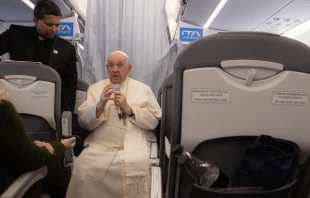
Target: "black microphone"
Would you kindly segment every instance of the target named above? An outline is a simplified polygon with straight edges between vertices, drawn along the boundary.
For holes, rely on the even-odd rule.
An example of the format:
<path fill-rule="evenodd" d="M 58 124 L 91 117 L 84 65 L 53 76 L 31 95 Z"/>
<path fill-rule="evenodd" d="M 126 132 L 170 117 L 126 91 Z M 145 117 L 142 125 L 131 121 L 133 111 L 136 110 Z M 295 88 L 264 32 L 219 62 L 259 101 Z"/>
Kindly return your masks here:
<path fill-rule="evenodd" d="M 113 87 L 115 93 L 120 92 L 120 90 L 121 86 L 118 84 L 114 84 Z M 122 117 L 120 108 L 118 106 L 118 116 L 120 120 Z"/>

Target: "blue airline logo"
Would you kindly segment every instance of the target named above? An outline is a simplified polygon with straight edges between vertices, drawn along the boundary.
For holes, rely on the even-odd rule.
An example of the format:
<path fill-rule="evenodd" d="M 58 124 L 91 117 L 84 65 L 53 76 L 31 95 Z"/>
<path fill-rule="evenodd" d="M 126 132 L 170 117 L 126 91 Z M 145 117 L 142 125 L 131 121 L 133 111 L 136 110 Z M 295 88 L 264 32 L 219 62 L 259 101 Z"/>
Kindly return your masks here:
<path fill-rule="evenodd" d="M 180 41 L 190 42 L 203 37 L 203 29 L 201 28 L 182 28 L 181 26 L 180 31 Z"/>
<path fill-rule="evenodd" d="M 72 22 L 61 22 L 59 28 L 59 32 L 58 30 L 57 36 L 69 37 L 73 37 L 74 27 L 74 23 Z"/>

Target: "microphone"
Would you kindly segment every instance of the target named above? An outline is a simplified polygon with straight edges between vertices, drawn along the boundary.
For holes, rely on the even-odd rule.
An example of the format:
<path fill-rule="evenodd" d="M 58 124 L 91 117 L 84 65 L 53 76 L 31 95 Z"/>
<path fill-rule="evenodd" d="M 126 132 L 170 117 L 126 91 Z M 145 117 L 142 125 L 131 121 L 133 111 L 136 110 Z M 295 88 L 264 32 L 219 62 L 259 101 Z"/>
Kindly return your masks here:
<path fill-rule="evenodd" d="M 120 92 L 120 90 L 121 86 L 118 84 L 114 84 L 113 87 L 115 93 Z M 118 116 L 120 120 L 121 118 L 122 117 L 120 108 L 118 106 Z"/>

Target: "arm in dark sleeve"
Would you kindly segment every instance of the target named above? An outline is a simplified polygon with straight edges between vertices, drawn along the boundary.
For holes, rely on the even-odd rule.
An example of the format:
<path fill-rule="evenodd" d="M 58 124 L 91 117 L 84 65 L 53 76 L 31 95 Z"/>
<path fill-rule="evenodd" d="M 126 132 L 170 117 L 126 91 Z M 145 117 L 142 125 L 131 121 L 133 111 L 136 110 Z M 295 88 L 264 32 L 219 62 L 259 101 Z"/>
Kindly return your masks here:
<path fill-rule="evenodd" d="M 75 100 L 77 81 L 77 73 L 76 58 L 76 54 L 75 49 L 72 45 L 72 48 L 70 52 L 69 60 L 65 74 L 64 79 L 62 83 L 62 110 L 65 111 L 71 111 L 73 112 L 75 105 Z"/>
<path fill-rule="evenodd" d="M 28 135 L 25 128 L 23 123 L 19 115 L 11 103 L 0 99 L 0 154 L 1 162 L 6 165 L 7 168 L 15 171 L 19 171 L 24 172 L 31 171 L 55 161 L 59 160 L 63 155 L 65 150 L 65 146 L 60 142 L 54 142 L 50 143 L 55 151 L 53 155 L 48 152 L 45 148 L 40 148 L 34 144 Z"/>
<path fill-rule="evenodd" d="M 11 41 L 10 37 L 9 30 L 7 30 L 1 34 L 0 35 L 0 56 L 4 54 L 5 53 L 9 52 L 10 50 Z"/>

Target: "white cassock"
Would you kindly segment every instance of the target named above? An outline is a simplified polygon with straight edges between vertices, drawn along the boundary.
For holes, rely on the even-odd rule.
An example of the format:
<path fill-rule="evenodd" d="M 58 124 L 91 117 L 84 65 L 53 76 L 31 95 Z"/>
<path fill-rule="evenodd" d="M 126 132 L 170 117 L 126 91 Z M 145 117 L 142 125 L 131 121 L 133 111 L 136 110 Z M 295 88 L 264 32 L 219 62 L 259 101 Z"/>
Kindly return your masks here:
<path fill-rule="evenodd" d="M 75 162 L 69 186 L 67 191 L 66 198 L 148 198 L 150 197 L 149 142 L 156 141 L 156 137 L 149 130 L 154 129 L 157 125 L 162 113 L 159 105 L 150 87 L 138 81 L 128 78 L 122 83 L 120 91 L 126 98 L 127 102 L 135 113 L 135 120 L 129 117 L 122 119 L 118 119 L 118 109 L 112 100 L 109 100 L 101 116 L 97 120 L 96 115 L 96 105 L 99 101 L 101 93 L 106 85 L 111 84 L 109 79 L 100 81 L 90 86 L 87 92 L 87 98 L 78 109 L 79 121 L 81 126 L 86 129 L 93 131 L 85 140 L 83 152 L 79 155 Z"/>

